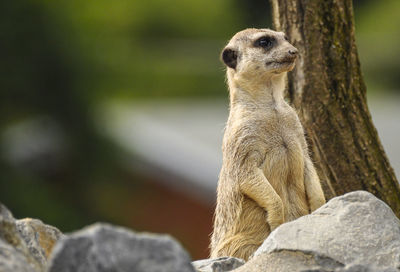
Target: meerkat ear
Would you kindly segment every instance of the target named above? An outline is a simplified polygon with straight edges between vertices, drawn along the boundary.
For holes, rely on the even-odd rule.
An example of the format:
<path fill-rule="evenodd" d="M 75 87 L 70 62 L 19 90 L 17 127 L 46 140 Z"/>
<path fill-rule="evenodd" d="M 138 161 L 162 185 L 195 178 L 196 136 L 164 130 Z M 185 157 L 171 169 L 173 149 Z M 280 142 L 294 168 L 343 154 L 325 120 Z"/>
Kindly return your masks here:
<path fill-rule="evenodd" d="M 225 48 L 222 53 L 221 57 L 224 63 L 229 67 L 235 69 L 237 64 L 237 52 L 231 48 Z"/>

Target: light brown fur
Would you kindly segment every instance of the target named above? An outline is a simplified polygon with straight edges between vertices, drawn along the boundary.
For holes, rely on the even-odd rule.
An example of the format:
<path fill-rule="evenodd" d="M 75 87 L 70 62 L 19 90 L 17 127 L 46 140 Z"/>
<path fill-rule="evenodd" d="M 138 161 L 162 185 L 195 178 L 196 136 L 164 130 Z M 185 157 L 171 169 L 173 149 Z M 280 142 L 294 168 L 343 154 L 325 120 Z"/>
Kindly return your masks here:
<path fill-rule="evenodd" d="M 236 52 L 237 61 L 236 66 L 227 68 L 227 77 L 230 93 L 230 112 L 223 140 L 223 164 L 220 174 L 217 192 L 217 204 L 215 213 L 213 233 L 211 239 L 211 257 L 232 256 L 247 260 L 268 236 L 270 232 L 283 223 L 296 219 L 313 211 L 325 203 L 324 195 L 317 175 L 309 155 L 303 129 L 296 113 L 285 101 L 283 95 L 285 86 L 284 79 L 286 72 L 293 69 L 297 50 L 284 38 L 284 34 L 267 29 L 247 29 L 236 34 L 225 48 Z M 274 47 L 267 49 L 254 45 L 259 39 L 266 35 L 274 38 Z"/>

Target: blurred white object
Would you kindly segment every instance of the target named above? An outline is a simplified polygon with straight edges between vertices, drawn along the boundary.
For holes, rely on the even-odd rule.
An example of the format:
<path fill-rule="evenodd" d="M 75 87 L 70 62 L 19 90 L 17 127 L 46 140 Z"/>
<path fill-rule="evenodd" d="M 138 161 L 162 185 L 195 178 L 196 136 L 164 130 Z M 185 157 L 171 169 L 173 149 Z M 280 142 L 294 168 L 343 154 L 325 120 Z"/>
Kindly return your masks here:
<path fill-rule="evenodd" d="M 220 100 L 174 100 L 140 101 L 129 104 L 112 104 L 107 106 L 103 114 L 104 118 L 101 123 L 112 138 L 118 142 L 125 149 L 131 151 L 147 164 L 151 164 L 154 167 L 137 167 L 138 162 L 130 162 L 129 167 L 139 170 L 150 172 L 166 182 L 171 183 L 183 190 L 190 190 L 193 195 L 198 195 L 200 199 L 208 201 L 214 198 L 215 190 L 222 161 L 221 149 L 223 132 L 228 113 L 227 102 Z"/>
<path fill-rule="evenodd" d="M 143 171 L 148 174 L 157 176 L 157 180 L 162 180 L 173 186 L 178 190 L 189 190 L 192 195 L 196 195 L 201 199 L 209 201 L 214 198 L 219 172 L 222 162 L 221 146 L 224 128 L 228 113 L 228 104 L 226 100 L 167 100 L 139 101 L 128 103 L 116 103 L 104 105 L 100 110 L 102 120 L 99 124 L 102 130 L 106 129 L 107 133 L 125 150 L 132 152 L 133 157 L 138 158 L 134 162 L 130 161 L 128 167 L 135 170 Z M 373 119 L 391 163 L 395 170 L 398 177 L 400 173 L 400 142 L 398 138 L 400 131 L 400 108 L 398 104 L 400 97 L 395 98 L 383 98 L 383 100 L 369 99 L 370 109 Z M 145 163 L 140 165 L 139 160 Z"/>
<path fill-rule="evenodd" d="M 368 97 L 368 103 L 374 124 L 377 129 L 381 142 L 398 179 L 400 182 L 400 137 L 399 139 L 400 131 L 400 96 L 393 95 L 393 96 L 384 95 L 381 97 Z"/>

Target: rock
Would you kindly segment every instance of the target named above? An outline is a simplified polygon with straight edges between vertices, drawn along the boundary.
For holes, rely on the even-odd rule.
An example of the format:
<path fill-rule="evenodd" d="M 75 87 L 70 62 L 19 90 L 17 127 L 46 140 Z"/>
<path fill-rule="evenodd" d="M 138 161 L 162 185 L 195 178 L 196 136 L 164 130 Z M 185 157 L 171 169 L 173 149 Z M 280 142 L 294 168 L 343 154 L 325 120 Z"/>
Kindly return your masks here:
<path fill-rule="evenodd" d="M 5 206 L 0 203 L 0 272 L 34 272 L 43 271 L 43 267 L 31 256 L 27 246 L 25 242 L 20 235 L 17 229 L 16 223 L 11 213 Z"/>
<path fill-rule="evenodd" d="M 267 271 L 371 271 L 361 269 L 377 269 L 372 271 L 390 271 L 400 266 L 400 221 L 386 204 L 368 192 L 357 191 L 332 199 L 310 215 L 304 216 L 294 221 L 282 225 L 272 232 L 256 252 L 251 260 L 236 271 L 259 271 L 253 267 L 270 264 Z M 284 261 L 293 264 L 292 268 L 280 268 Z M 271 269 L 271 263 L 274 263 L 275 267 Z M 361 263 L 364 268 L 356 265 Z"/>
<path fill-rule="evenodd" d="M 63 235 L 58 229 L 52 226 L 44 224 L 41 220 L 27 218 L 26 219 L 18 220 L 16 222 L 16 226 L 19 232 L 26 244 L 28 248 L 30 253 L 43 267 L 47 267 L 47 260 L 55 244 Z"/>
<path fill-rule="evenodd" d="M 165 272 L 169 271 L 174 272 L 195 272 L 188 255 L 176 241 L 167 235 L 137 234 L 127 229 L 104 224 L 95 224 L 65 237 L 57 243 L 51 255 L 49 263 L 49 272 L 115 272 L 133 271 L 138 272 L 144 271 L 149 272 Z"/>
<path fill-rule="evenodd" d="M 201 272 L 221 272 L 230 271 L 237 268 L 241 266 L 245 263 L 245 261 L 241 259 L 233 257 L 219 257 L 221 258 L 208 259 L 200 260 L 192 262 L 192 264 L 196 269 L 196 271 Z"/>
<path fill-rule="evenodd" d="M 324 272 L 331 271 L 329 272 L 335 271 L 335 269 L 343 267 L 343 264 L 339 263 L 332 259 L 325 257 L 314 256 L 314 255 L 299 251 L 288 251 L 285 250 L 281 251 L 273 252 L 266 254 L 261 254 L 251 259 L 244 265 L 233 271 L 236 272 L 261 271 L 266 272 L 274 272 L 278 271 L 282 272 L 307 271 L 319 272 L 326 271 Z M 322 267 L 326 268 L 328 270 L 317 270 Z"/>
<path fill-rule="evenodd" d="M 338 268 L 334 270 L 322 268 L 312 269 L 301 270 L 301 272 L 397 272 L 400 271 L 394 268 L 378 268 L 374 266 L 368 266 L 360 264 L 352 264 L 345 267 Z"/>
<path fill-rule="evenodd" d="M 359 264 L 352 264 L 340 269 L 334 271 L 337 272 L 398 272 L 398 270 L 394 268 L 385 268 L 381 269 L 374 266 L 367 266 Z"/>

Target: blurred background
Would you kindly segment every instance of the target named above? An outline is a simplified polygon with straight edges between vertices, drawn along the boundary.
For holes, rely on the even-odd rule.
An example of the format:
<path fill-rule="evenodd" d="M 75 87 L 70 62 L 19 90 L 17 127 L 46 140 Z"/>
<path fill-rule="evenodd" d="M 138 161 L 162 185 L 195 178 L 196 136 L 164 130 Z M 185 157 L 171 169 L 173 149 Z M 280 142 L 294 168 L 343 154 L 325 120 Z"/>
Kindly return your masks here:
<path fill-rule="evenodd" d="M 0 11 L 0 199 L 18 218 L 33 217 L 55 226 L 64 232 L 70 232 L 97 221 L 105 221 L 142 231 L 168 233 L 177 238 L 195 259 L 206 258 L 215 199 L 215 190 L 221 163 L 221 141 L 228 110 L 228 95 L 224 81 L 224 67 L 219 61 L 220 50 L 234 33 L 246 27 L 271 27 L 270 8 L 267 0 L 190 0 L 107 1 L 101 0 L 76 1 L 19 0 L 1 2 Z M 400 57 L 397 51 L 400 46 L 400 0 L 375 1 L 369 0 L 354 0 L 357 41 L 363 71 L 367 85 L 370 110 L 393 167 L 400 173 L 400 145 L 397 137 L 400 132 Z"/>

